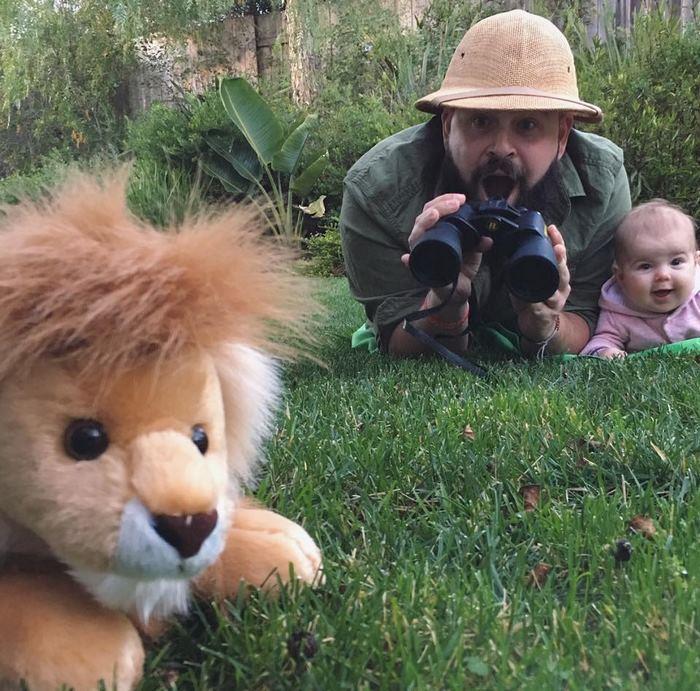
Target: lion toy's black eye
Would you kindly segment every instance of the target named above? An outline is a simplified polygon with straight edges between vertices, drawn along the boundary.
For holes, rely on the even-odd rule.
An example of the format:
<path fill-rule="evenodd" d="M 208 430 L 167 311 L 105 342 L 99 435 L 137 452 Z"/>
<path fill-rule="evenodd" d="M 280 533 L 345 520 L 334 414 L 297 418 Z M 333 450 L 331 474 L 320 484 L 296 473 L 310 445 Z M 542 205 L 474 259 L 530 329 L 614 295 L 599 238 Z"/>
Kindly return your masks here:
<path fill-rule="evenodd" d="M 92 419 L 77 419 L 70 422 L 64 431 L 64 449 L 71 458 L 81 461 L 86 460 L 95 460 L 105 452 L 109 445 L 109 439 L 106 431 L 100 422 Z"/>
<path fill-rule="evenodd" d="M 191 439 L 202 455 L 206 454 L 209 444 L 208 437 L 204 428 L 202 425 L 198 424 L 192 427 L 191 434 Z"/>

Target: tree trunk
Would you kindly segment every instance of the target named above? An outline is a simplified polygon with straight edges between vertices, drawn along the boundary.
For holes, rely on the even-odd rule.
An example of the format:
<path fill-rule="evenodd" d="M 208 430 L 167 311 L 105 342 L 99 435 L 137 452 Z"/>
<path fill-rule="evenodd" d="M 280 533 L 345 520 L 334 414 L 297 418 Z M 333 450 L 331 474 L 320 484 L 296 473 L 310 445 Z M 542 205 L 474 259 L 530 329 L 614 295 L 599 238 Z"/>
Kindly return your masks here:
<path fill-rule="evenodd" d="M 293 99 L 297 105 L 308 105 L 316 94 L 318 86 L 316 78 L 316 57 L 314 53 L 313 27 L 314 23 L 310 6 L 309 0 L 288 0 L 286 7 L 286 14 L 290 70 Z"/>
<path fill-rule="evenodd" d="M 681 0 L 680 7 L 680 18 L 683 29 L 693 23 L 694 19 L 693 4 L 692 0 Z"/>

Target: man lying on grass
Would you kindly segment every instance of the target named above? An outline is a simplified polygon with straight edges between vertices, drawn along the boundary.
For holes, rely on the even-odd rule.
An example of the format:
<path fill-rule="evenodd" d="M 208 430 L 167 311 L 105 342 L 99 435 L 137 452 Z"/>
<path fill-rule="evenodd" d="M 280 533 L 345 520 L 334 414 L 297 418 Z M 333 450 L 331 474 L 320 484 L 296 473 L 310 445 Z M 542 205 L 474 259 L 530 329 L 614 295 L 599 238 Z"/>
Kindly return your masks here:
<path fill-rule="evenodd" d="M 353 166 L 346 177 L 340 227 L 350 291 L 364 306 L 368 322 L 353 338 L 397 357 L 429 352 L 430 348 L 404 328 L 405 318 L 418 310 L 445 305 L 437 312 L 416 319 L 415 325 L 455 353 L 467 350 L 469 330 L 493 322 L 511 332 L 523 354 L 578 353 L 590 338 L 597 320 L 600 288 L 611 272 L 613 231 L 630 207 L 629 187 L 621 150 L 605 138 L 573 129 L 573 121 L 600 122 L 601 109 L 579 99 L 572 52 L 563 34 L 548 20 L 519 10 L 493 15 L 475 24 L 465 35 L 454 54 L 441 88 L 416 102 L 419 109 L 436 114 L 429 122 L 400 132 L 377 144 Z M 463 204 L 495 198 L 542 213 L 553 252 L 552 266 L 559 272 L 549 298 L 531 303 L 513 296 L 504 278 L 503 260 L 492 250 L 492 239 L 484 236 L 473 249 L 465 249 L 453 286 L 427 288 L 408 271 L 409 253 L 440 219 L 456 212 Z"/>

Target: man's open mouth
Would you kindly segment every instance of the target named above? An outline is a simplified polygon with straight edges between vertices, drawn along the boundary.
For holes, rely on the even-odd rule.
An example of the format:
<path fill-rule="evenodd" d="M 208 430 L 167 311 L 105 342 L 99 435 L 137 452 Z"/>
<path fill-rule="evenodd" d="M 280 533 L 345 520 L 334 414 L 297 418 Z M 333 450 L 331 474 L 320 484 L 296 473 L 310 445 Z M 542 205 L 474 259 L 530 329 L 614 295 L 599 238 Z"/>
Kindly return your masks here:
<path fill-rule="evenodd" d="M 493 174 L 482 178 L 481 185 L 487 199 L 497 197 L 512 201 L 510 198 L 514 191 L 516 186 L 516 181 L 510 176 L 503 174 Z"/>

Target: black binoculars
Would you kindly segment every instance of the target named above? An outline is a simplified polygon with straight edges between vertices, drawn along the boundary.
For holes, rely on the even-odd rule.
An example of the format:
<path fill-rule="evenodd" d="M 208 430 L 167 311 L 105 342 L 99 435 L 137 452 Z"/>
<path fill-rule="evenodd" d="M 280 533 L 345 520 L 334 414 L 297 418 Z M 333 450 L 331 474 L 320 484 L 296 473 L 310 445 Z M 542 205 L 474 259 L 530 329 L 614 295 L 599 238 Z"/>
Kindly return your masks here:
<path fill-rule="evenodd" d="M 552 245 L 547 237 L 545 222 L 540 213 L 521 207 L 512 207 L 505 199 L 493 198 L 483 202 L 467 202 L 454 213 L 441 218 L 416 244 L 410 253 L 409 266 L 414 276 L 421 284 L 431 287 L 441 287 L 453 283 L 459 276 L 463 254 L 473 250 L 484 235 L 494 240 L 491 252 L 502 259 L 506 285 L 512 294 L 523 301 L 534 303 L 546 300 L 556 292 L 559 284 L 559 273 Z"/>

